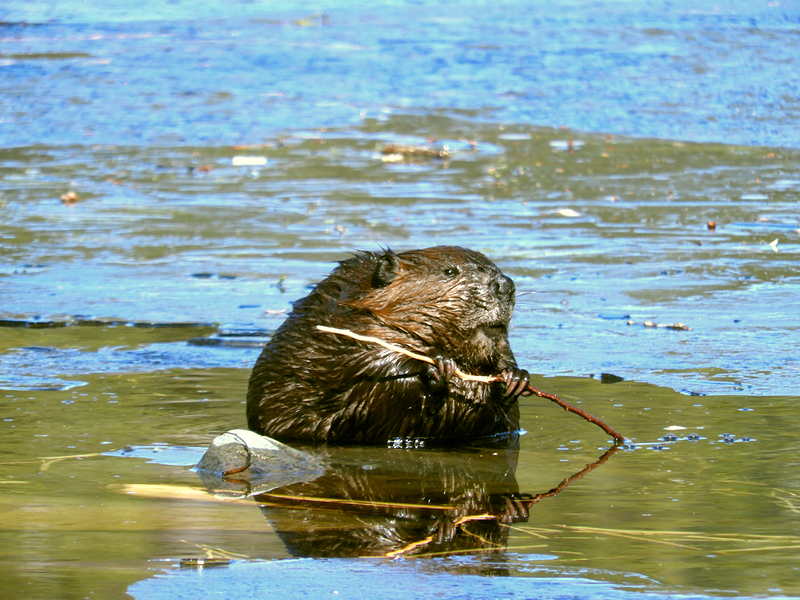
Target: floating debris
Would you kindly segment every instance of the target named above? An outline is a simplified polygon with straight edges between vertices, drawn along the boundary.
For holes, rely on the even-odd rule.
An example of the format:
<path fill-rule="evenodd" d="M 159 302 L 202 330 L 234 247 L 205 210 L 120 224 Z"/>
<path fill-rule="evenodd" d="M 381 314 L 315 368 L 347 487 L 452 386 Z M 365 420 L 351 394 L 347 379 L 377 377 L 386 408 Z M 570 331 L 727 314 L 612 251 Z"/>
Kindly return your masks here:
<path fill-rule="evenodd" d="M 217 567 L 230 565 L 231 559 L 223 558 L 205 557 L 207 558 L 189 558 L 181 559 L 180 564 L 180 568 L 196 568 L 201 569 L 207 567 Z"/>
<path fill-rule="evenodd" d="M 451 152 L 447 146 L 440 149 L 433 148 L 428 146 L 415 146 L 396 144 L 392 143 L 383 147 L 382 151 L 382 158 L 383 162 L 409 162 L 431 160 L 435 159 L 446 160 L 450 158 Z"/>
<path fill-rule="evenodd" d="M 580 140 L 553 140 L 548 143 L 555 152 L 567 152 L 571 153 L 580 148 L 586 143 Z"/>
<path fill-rule="evenodd" d="M 569 208 L 562 208 L 554 211 L 552 214 L 561 216 L 566 217 L 580 217 L 581 213 Z"/>
<path fill-rule="evenodd" d="M 72 205 L 80 201 L 80 199 L 76 192 L 70 190 L 62 195 L 61 195 L 60 199 L 63 204 Z"/>
<path fill-rule="evenodd" d="M 267 164 L 267 158 L 262 156 L 234 156 L 232 159 L 233 166 L 263 166 Z"/>
<path fill-rule="evenodd" d="M 673 330 L 686 331 L 691 331 L 691 328 L 679 322 L 674 324 L 658 324 L 648 320 L 642 323 L 637 323 L 629 319 L 626 323 L 630 326 L 637 325 L 642 325 L 648 328 L 661 328 Z"/>
<path fill-rule="evenodd" d="M 608 373 L 601 373 L 600 378 L 600 382 L 603 384 L 611 384 L 618 383 L 624 381 L 623 377 Z"/>
<path fill-rule="evenodd" d="M 305 17 L 291 21 L 291 24 L 300 27 L 305 27 L 330 26 L 330 18 L 328 14 L 324 13 L 314 13 Z"/>

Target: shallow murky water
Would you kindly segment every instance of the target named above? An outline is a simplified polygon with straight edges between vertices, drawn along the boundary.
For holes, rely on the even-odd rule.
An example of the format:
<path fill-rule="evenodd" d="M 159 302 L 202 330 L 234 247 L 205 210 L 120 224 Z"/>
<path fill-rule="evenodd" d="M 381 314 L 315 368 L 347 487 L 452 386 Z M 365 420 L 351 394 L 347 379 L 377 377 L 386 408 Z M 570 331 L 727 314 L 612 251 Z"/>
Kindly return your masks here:
<path fill-rule="evenodd" d="M 644 598 L 648 593 L 800 597 L 800 509 L 798 388 L 800 143 L 797 127 L 797 12 L 779 4 L 708 9 L 570 3 L 564 11 L 534 4 L 505 12 L 470 3 L 457 12 L 417 4 L 368 9 L 331 5 L 314 14 L 287 4 L 279 13 L 260 3 L 233 4 L 238 13 L 220 19 L 213 2 L 189 10 L 180 3 L 103 6 L 12 2 L 0 10 L 0 298 L 0 579 L 9 598 L 166 597 L 217 592 L 230 598 L 266 586 L 278 597 L 345 596 L 429 597 L 432 588 L 443 598 L 500 596 Z M 608 457 L 609 439 L 599 429 L 543 400 L 523 399 L 520 452 L 327 448 L 335 468 L 320 480 L 288 487 L 256 501 L 214 501 L 190 467 L 215 435 L 243 425 L 248 369 L 289 305 L 354 249 L 419 247 L 455 243 L 488 253 L 515 281 L 519 292 L 511 340 L 520 364 L 535 373 L 534 384 L 602 418 L 629 440 Z M 506 524 L 480 516 L 503 512 L 505 498 L 546 493 L 603 456 L 603 463 L 531 507 L 529 518 Z M 232 558 L 229 567 L 179 569 L 181 558 Z"/>

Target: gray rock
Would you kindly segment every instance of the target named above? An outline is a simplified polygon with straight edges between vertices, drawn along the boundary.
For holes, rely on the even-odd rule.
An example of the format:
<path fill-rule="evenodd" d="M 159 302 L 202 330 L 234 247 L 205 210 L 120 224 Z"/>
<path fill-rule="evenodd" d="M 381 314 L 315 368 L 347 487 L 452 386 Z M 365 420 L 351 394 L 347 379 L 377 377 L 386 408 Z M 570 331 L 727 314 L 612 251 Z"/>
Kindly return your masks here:
<path fill-rule="evenodd" d="M 297 450 L 270 438 L 262 436 L 248 430 L 237 429 L 226 432 L 215 438 L 202 458 L 195 468 L 206 486 L 212 494 L 222 497 L 246 497 L 295 483 L 314 480 L 324 472 L 324 463 L 319 457 Z"/>

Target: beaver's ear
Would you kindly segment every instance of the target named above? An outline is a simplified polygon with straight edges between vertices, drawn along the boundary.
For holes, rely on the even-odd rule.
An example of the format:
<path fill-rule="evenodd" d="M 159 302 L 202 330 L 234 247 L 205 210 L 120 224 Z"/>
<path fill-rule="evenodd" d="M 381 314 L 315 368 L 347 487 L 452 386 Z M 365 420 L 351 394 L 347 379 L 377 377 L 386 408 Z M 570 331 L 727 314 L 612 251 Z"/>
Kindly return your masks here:
<path fill-rule="evenodd" d="M 380 288 L 388 286 L 393 280 L 397 273 L 398 263 L 397 256 L 390 250 L 388 250 L 378 258 L 372 279 L 372 286 L 375 288 Z"/>

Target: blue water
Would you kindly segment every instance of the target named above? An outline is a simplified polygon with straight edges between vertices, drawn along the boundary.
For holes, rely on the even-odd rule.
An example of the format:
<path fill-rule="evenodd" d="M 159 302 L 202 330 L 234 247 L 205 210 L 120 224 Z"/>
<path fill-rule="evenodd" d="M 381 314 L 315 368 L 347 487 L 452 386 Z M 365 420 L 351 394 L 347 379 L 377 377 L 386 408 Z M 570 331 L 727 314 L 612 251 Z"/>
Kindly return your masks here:
<path fill-rule="evenodd" d="M 291 600 L 329 598 L 355 600 L 389 599 L 394 600 L 456 600 L 510 598 L 546 600 L 574 600 L 580 598 L 596 598 L 606 600 L 711 600 L 712 596 L 692 593 L 666 593 L 653 581 L 645 577 L 587 570 L 574 577 L 547 576 L 546 557 L 527 556 L 528 566 L 513 565 L 514 570 L 527 571 L 537 577 L 505 576 L 502 560 L 496 562 L 471 559 L 447 561 L 449 569 L 462 569 L 464 573 L 456 575 L 436 568 L 444 565 L 403 562 L 373 562 L 338 560 L 289 560 L 264 563 L 234 563 L 228 568 L 172 571 L 132 585 L 127 592 L 137 600 L 264 597 Z M 619 580 L 616 584 L 592 580 L 592 575 Z"/>
<path fill-rule="evenodd" d="M 367 5 L 337 1 L 318 3 L 237 1 L 53 2 L 6 0 L 0 8 L 0 146 L 95 144 L 257 144 L 287 131 L 356 124 L 394 112 L 438 112 L 491 120 L 673 139 L 798 147 L 800 12 L 796 3 L 735 0 L 723 3 L 679 1 L 565 2 L 378 2 Z"/>

